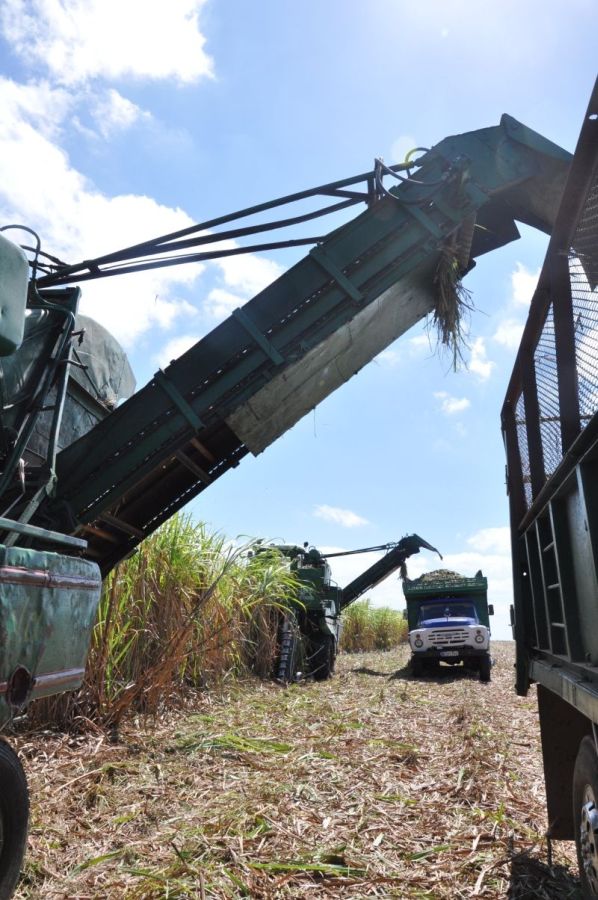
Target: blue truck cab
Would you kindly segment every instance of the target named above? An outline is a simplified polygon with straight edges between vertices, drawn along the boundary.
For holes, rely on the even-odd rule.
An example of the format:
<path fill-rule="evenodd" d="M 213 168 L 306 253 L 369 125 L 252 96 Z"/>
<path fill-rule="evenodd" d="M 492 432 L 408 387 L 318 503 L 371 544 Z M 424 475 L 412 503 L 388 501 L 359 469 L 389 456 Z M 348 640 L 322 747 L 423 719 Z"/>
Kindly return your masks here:
<path fill-rule="evenodd" d="M 493 611 L 487 602 L 487 580 L 480 571 L 472 578 L 467 578 L 446 569 L 425 574 L 416 580 L 404 579 L 403 590 L 407 605 L 407 616 L 409 631 L 409 641 L 412 653 L 411 662 L 412 674 L 417 677 L 436 667 L 442 662 L 452 665 L 462 664 L 465 668 L 478 672 L 482 681 L 489 682 L 491 672 L 489 616 Z"/>

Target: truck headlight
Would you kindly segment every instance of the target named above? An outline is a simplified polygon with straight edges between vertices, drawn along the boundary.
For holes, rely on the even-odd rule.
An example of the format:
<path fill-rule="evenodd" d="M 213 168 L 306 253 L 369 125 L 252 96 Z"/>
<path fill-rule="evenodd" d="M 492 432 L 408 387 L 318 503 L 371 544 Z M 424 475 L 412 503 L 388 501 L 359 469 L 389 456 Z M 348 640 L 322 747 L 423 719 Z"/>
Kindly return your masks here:
<path fill-rule="evenodd" d="M 476 643 L 483 643 L 485 639 L 485 637 L 483 633 L 479 631 L 477 631 L 474 639 Z"/>
<path fill-rule="evenodd" d="M 423 647 L 424 643 L 421 637 L 419 635 L 414 639 L 414 643 L 415 647 L 419 648 Z"/>

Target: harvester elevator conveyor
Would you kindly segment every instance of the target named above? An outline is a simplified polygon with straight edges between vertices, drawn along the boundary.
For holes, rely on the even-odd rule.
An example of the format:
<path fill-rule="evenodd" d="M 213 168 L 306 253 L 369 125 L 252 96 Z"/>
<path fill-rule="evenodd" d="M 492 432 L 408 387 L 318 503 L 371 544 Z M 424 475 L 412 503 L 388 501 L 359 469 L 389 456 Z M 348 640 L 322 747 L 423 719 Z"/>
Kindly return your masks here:
<path fill-rule="evenodd" d="M 464 273 L 474 265 L 474 258 L 519 237 L 514 219 L 550 232 L 570 162 L 569 154 L 506 115 L 499 125 L 445 139 L 417 161 L 416 176 L 403 179 L 392 191 L 381 190 L 366 210 L 319 242 L 305 257 L 186 352 L 86 434 L 57 455 L 55 494 L 41 504 L 31 524 L 66 529 L 88 540 L 88 555 L 98 562 L 104 574 L 171 515 L 250 453 L 259 453 L 405 331 L 436 308 L 436 276 L 441 253 L 449 247 Z"/>
<path fill-rule="evenodd" d="M 407 559 L 414 554 L 419 553 L 422 548 L 438 554 L 442 560 L 440 552 L 417 534 L 412 534 L 404 537 L 387 551 L 384 556 L 377 560 L 369 567 L 346 586 L 341 592 L 340 607 L 341 611 L 354 602 L 366 592 L 374 588 L 395 571 L 404 567 Z M 347 554 L 342 553 L 334 554 L 324 555 L 325 559 Z M 406 570 L 402 570 L 403 578 Z M 381 548 L 370 548 L 376 550 Z"/>

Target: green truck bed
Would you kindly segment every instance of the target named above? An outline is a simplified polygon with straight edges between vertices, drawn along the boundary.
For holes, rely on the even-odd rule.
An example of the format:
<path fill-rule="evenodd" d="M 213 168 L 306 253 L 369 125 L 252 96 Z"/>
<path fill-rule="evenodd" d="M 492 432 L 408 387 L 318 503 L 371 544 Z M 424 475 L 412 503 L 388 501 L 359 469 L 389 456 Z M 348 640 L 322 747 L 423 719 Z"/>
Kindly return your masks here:
<path fill-rule="evenodd" d="M 407 604 L 407 615 L 409 630 L 415 629 L 418 624 L 419 609 L 423 601 L 445 598 L 450 599 L 465 597 L 474 603 L 480 623 L 489 628 L 489 619 L 487 597 L 488 584 L 487 579 L 481 572 L 472 577 L 465 577 L 449 572 L 444 576 L 433 577 L 435 573 L 428 573 L 415 580 L 404 579 L 403 584 L 403 591 Z"/>

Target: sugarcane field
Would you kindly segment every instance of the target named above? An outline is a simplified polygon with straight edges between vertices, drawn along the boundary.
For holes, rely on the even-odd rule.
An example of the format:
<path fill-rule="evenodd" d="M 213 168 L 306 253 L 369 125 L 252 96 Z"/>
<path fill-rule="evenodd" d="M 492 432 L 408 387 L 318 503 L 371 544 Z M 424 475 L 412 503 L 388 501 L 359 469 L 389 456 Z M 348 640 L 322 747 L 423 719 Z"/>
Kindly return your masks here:
<path fill-rule="evenodd" d="M 574 851 L 569 844 L 547 841 L 543 799 L 544 787 L 535 697 L 516 698 L 513 693 L 513 643 L 495 642 L 492 683 L 483 685 L 471 673 L 450 668 L 416 681 L 407 670 L 408 650 L 404 644 L 387 652 L 341 653 L 334 678 L 327 682 L 304 681 L 285 687 L 253 677 L 224 681 L 212 690 L 195 692 L 185 702 L 149 718 L 137 714 L 124 722 L 117 736 L 88 725 L 80 734 L 24 733 L 14 740 L 29 773 L 32 805 L 28 855 L 16 897 L 21 900 L 70 898 L 295 898 L 578 898 Z"/>
<path fill-rule="evenodd" d="M 0 15 L 0 900 L 598 900 L 598 154 L 597 3 L 590 0 L 419 0 L 301 0 L 2 0 Z"/>

